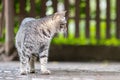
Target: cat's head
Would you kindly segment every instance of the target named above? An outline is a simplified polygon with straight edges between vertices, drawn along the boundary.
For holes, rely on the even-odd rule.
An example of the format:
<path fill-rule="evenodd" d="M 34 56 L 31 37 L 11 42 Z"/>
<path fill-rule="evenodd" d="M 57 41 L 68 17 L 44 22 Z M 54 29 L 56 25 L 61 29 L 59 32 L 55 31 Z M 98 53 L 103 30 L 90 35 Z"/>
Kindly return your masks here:
<path fill-rule="evenodd" d="M 57 24 L 58 32 L 63 32 L 65 36 L 67 32 L 66 22 L 67 24 L 66 16 L 65 18 L 66 11 L 60 11 L 62 12 L 57 12 L 53 14 L 53 20 L 55 20 Z"/>

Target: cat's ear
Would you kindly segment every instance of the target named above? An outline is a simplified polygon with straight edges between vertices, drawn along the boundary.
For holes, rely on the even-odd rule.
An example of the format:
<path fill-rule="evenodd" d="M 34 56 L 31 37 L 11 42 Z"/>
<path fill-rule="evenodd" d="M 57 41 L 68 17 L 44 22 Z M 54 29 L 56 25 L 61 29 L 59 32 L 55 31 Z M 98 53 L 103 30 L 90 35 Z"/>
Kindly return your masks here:
<path fill-rule="evenodd" d="M 54 13 L 53 18 L 54 19 L 62 17 L 64 17 L 66 13 L 66 11 L 60 11 L 62 12 L 58 12 Z"/>

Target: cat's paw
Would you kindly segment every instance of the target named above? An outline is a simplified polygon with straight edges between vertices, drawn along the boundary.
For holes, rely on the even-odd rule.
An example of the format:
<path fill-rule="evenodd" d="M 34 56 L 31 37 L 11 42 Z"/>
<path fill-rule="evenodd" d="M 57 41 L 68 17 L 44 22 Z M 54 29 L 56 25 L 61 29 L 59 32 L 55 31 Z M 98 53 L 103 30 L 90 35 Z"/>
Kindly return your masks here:
<path fill-rule="evenodd" d="M 41 74 L 44 75 L 50 75 L 51 73 L 51 71 L 49 70 L 41 70 Z"/>
<path fill-rule="evenodd" d="M 35 70 L 33 69 L 29 71 L 31 72 L 29 73 L 35 73 Z"/>
<path fill-rule="evenodd" d="M 21 71 L 20 74 L 23 75 L 27 75 L 27 72 L 25 71 Z"/>

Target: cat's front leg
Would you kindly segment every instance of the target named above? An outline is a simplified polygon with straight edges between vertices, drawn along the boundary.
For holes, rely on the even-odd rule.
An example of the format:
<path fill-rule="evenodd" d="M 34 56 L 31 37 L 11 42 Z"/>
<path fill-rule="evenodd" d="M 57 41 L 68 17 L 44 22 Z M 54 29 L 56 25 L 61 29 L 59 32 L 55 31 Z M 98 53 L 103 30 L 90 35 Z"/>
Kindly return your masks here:
<path fill-rule="evenodd" d="M 49 75 L 51 73 L 50 70 L 47 69 L 47 62 L 48 58 L 46 57 L 44 57 L 40 59 L 41 67 L 41 73 L 47 75 Z"/>
<path fill-rule="evenodd" d="M 48 56 L 45 54 L 48 54 L 48 50 L 45 50 L 45 52 L 44 50 L 40 56 L 40 60 L 41 68 L 41 73 L 45 75 L 49 75 L 51 73 L 47 68 Z"/>

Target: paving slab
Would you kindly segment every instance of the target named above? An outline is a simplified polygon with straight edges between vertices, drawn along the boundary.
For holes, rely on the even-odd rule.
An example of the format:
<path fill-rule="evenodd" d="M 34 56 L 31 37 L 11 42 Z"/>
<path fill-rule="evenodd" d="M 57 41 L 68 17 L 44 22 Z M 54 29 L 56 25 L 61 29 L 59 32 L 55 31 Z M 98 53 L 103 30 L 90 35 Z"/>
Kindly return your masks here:
<path fill-rule="evenodd" d="M 19 62 L 0 62 L 0 80 L 120 80 L 120 63 L 116 62 L 101 62 L 97 63 L 89 62 L 85 63 L 87 62 L 50 62 L 48 63 L 48 67 L 51 71 L 52 73 L 49 75 L 41 75 L 40 70 L 40 65 L 38 61 L 36 64 L 36 73 L 32 74 L 22 75 L 19 74 Z"/>

